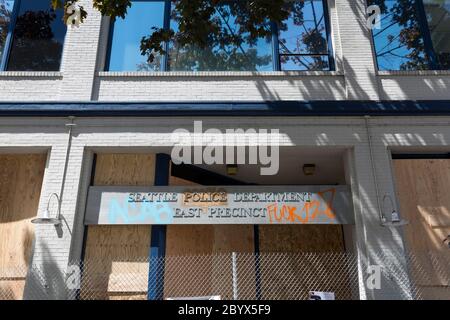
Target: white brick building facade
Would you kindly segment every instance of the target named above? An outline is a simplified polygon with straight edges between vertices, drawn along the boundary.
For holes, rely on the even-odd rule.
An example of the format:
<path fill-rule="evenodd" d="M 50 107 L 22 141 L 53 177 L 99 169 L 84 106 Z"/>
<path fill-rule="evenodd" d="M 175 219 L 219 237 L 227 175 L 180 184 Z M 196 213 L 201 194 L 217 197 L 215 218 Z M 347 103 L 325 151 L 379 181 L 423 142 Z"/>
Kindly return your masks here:
<path fill-rule="evenodd" d="M 370 33 L 366 25 L 366 5 L 364 0 L 328 0 L 336 67 L 336 71 L 304 72 L 199 72 L 194 74 L 186 72 L 103 72 L 106 51 L 109 20 L 93 9 L 89 0 L 82 0 L 89 17 L 79 28 L 68 28 L 60 72 L 0 72 L 0 100 L 2 104 L 40 102 L 56 103 L 137 102 L 258 102 L 269 101 L 358 100 L 446 100 L 450 102 L 450 71 L 395 72 L 377 71 Z M 210 128 L 279 128 L 282 136 L 281 146 L 300 147 L 346 148 L 346 179 L 352 188 L 356 222 L 355 242 L 359 252 L 369 259 L 373 250 L 400 254 L 405 250 L 401 228 L 382 228 L 379 221 L 380 199 L 377 199 L 374 176 L 379 186 L 378 198 L 385 194 L 395 195 L 395 185 L 391 165 L 391 152 L 416 152 L 431 153 L 450 152 L 450 117 L 444 116 L 402 116 L 371 117 L 368 121 L 372 141 L 375 173 L 372 168 L 366 123 L 364 116 L 334 117 L 194 117 Z M 51 260 L 59 270 L 65 270 L 70 259 L 80 259 L 83 242 L 83 217 L 94 152 L 105 151 L 121 152 L 166 151 L 170 148 L 170 133 L 177 128 L 192 128 L 194 118 L 190 117 L 135 117 L 75 117 L 62 203 L 63 226 L 58 232 L 53 226 L 38 226 L 33 252 L 33 263 L 39 264 Z M 6 117 L 0 117 L 0 153 L 30 152 L 36 150 L 48 150 L 48 160 L 45 172 L 38 215 L 43 214 L 49 195 L 60 190 L 68 143 L 68 117 Z M 361 298 L 395 298 L 397 293 L 362 289 Z"/>

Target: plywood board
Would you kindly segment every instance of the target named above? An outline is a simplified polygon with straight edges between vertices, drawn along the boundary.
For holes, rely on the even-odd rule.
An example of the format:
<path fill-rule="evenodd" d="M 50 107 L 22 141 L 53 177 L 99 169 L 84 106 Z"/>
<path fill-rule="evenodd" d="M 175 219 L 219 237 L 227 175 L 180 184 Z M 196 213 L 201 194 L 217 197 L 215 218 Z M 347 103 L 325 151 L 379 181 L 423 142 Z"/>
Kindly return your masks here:
<path fill-rule="evenodd" d="M 212 295 L 213 289 L 212 285 L 213 277 L 212 278 L 213 263 L 207 256 L 212 254 L 212 248 L 214 241 L 214 228 L 210 225 L 194 225 L 190 226 L 184 225 L 167 225 L 166 244 L 166 258 L 164 285 L 164 298 L 177 297 L 183 297 L 208 295 Z M 187 258 L 176 258 L 184 256 Z"/>
<path fill-rule="evenodd" d="M 9 270 L 9 276 L 12 276 L 11 271 L 16 270 L 15 280 L 1 281 L 0 290 L 0 295 L 9 290 L 15 299 L 22 299 L 23 287 L 27 267 L 30 261 L 31 248 L 34 238 L 34 229 L 30 220 L 36 217 L 38 208 L 47 155 L 45 154 L 8 154 L 4 155 L 0 155 L 0 280 L 2 277 L 2 270 Z"/>
<path fill-rule="evenodd" d="M 0 296 L 1 300 L 22 300 L 25 284 L 25 278 L 21 278 L 23 279 L 5 280 L 1 280 L 0 278 Z"/>
<path fill-rule="evenodd" d="M 167 225 L 166 242 L 166 256 L 202 255 L 211 254 L 213 250 L 214 238 L 214 226 L 210 225 Z"/>
<path fill-rule="evenodd" d="M 89 226 L 85 248 L 85 268 L 82 288 L 88 288 L 83 290 L 80 296 L 84 299 L 100 299 L 123 300 L 146 299 L 149 267 L 147 261 L 150 249 L 151 226 L 121 226 Z M 155 155 L 151 154 L 97 154 L 94 181 L 94 185 L 121 186 L 150 186 L 154 184 L 155 162 Z M 130 278 L 130 274 L 136 275 Z"/>
<path fill-rule="evenodd" d="M 174 186 L 198 186 L 198 184 L 184 179 L 173 176 L 170 176 L 169 181 L 169 185 Z"/>
<path fill-rule="evenodd" d="M 231 272 L 223 272 L 226 267 L 224 260 L 229 264 L 232 252 L 247 253 L 254 253 L 253 225 L 167 225 L 166 252 L 167 260 L 165 268 L 165 298 L 174 297 L 184 297 L 220 295 L 222 299 L 232 299 L 231 286 L 224 286 L 224 283 L 232 283 Z M 169 181 L 171 186 L 194 186 L 198 184 L 172 176 Z M 193 270 L 193 272 L 188 272 L 182 280 L 184 285 L 180 286 L 180 270 Z M 198 258 L 180 259 L 172 258 L 181 256 L 198 256 Z M 254 277 L 254 273 L 247 270 L 240 270 Z M 254 271 L 253 265 L 251 265 L 252 271 Z M 250 290 L 249 286 L 245 290 Z"/>
<path fill-rule="evenodd" d="M 154 154 L 97 154 L 94 182 L 94 186 L 154 186 L 155 162 L 156 158 Z"/>
<path fill-rule="evenodd" d="M 306 299 L 309 291 L 334 291 L 337 299 L 348 299 L 352 298 L 351 283 L 352 279 L 349 278 L 345 261 L 339 259 L 327 260 L 327 255 L 320 257 L 320 253 L 341 253 L 345 251 L 342 225 L 260 225 L 260 250 L 264 257 L 261 261 L 261 284 L 263 299 L 289 299 L 293 297 L 289 295 L 295 287 L 297 295 Z M 303 260 L 301 256 L 295 256 L 299 253 L 311 253 L 307 261 Z M 263 254 L 280 253 L 283 255 L 277 257 Z"/>
<path fill-rule="evenodd" d="M 165 278 L 165 297 L 187 297 L 219 295 L 224 299 L 232 299 L 232 287 L 227 285 L 232 283 L 231 264 L 231 256 L 232 252 L 253 254 L 254 250 L 253 225 L 169 225 L 167 231 Z M 254 270 L 254 264 L 252 262 L 240 265 L 239 272 L 249 283 L 241 288 L 241 295 L 247 294 L 251 290 L 251 297 L 254 298 Z M 177 259 L 183 256 L 187 259 Z M 185 274 L 181 279 L 180 274 Z"/>
<path fill-rule="evenodd" d="M 132 261 L 136 259 L 144 259 L 148 257 L 150 242 L 150 230 L 148 226 L 100 226 L 98 227 L 89 227 L 85 250 L 85 262 L 90 263 L 94 262 L 101 264 L 107 264 L 111 270 L 114 261 Z"/>
<path fill-rule="evenodd" d="M 260 249 L 262 253 L 273 252 L 344 252 L 344 247 L 343 234 L 341 225 L 260 225 Z"/>
<path fill-rule="evenodd" d="M 253 253 L 255 249 L 254 246 L 254 229 L 253 225 L 214 225 L 214 239 L 213 252 L 221 254 L 222 253 L 238 252 L 239 253 Z"/>
<path fill-rule="evenodd" d="M 444 226 L 450 217 L 450 199 L 448 191 L 450 190 L 450 160 L 444 159 L 423 159 L 401 160 L 394 160 L 397 196 L 399 201 L 401 218 L 408 220 L 409 224 L 404 227 L 404 234 L 409 251 L 416 256 L 416 267 L 421 269 L 413 270 L 417 275 L 419 284 L 426 286 L 426 292 L 433 293 L 429 286 L 435 286 L 437 292 L 443 292 L 442 286 L 447 286 L 447 290 L 450 290 L 448 279 L 450 279 L 450 269 L 448 265 L 450 261 L 450 251 L 442 240 L 450 233 L 450 228 Z M 431 254 L 434 258 L 430 258 Z"/>

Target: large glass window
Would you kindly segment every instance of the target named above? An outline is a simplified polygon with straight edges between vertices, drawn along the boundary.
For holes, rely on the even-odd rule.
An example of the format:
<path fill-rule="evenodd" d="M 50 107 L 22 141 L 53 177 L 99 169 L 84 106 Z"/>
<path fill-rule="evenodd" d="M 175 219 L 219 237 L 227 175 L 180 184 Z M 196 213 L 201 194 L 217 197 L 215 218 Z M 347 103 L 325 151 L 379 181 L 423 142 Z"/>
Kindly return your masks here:
<path fill-rule="evenodd" d="M 163 56 L 156 56 L 153 62 L 147 63 L 147 57 L 142 55 L 140 48 L 142 38 L 158 28 L 172 29 L 176 35 L 179 31 L 179 14 L 176 10 L 176 0 L 156 1 L 141 1 L 135 0 L 124 19 L 116 19 L 111 28 L 110 50 L 105 69 L 112 71 L 259 71 L 286 70 L 332 70 L 328 37 L 328 19 L 324 0 L 306 0 L 286 1 L 286 6 L 290 13 L 288 19 L 277 24 L 270 21 L 264 22 L 268 36 L 255 39 L 250 36 L 248 31 L 239 23 L 244 20 L 241 15 L 244 11 L 240 5 L 234 5 L 247 0 L 220 1 L 214 8 L 211 21 L 214 21 L 214 32 L 207 36 L 206 45 L 200 48 L 193 45 L 180 45 L 174 38 L 162 47 L 168 48 Z"/>
<path fill-rule="evenodd" d="M 51 7 L 51 2 L 47 0 L 15 0 L 19 1 L 18 10 L 15 14 L 16 18 L 13 25 L 13 36 L 11 40 L 9 56 L 6 69 L 12 71 L 59 71 L 64 41 L 66 31 L 66 27 L 63 21 L 63 9 L 54 11 Z"/>
<path fill-rule="evenodd" d="M 377 61 L 379 70 L 412 70 L 449 69 L 450 25 L 450 0 L 369 0 L 368 3 L 379 5 L 381 10 L 381 28 L 372 30 Z"/>
<path fill-rule="evenodd" d="M 307 0 L 303 1 L 288 1 L 290 13 L 289 18 L 279 26 L 279 47 L 281 67 L 282 70 L 329 70 L 330 68 L 327 34 L 327 29 L 324 4 L 322 0 Z"/>
<path fill-rule="evenodd" d="M 18 71 L 59 71 L 66 28 L 62 20 L 63 14 L 63 10 L 52 10 L 50 1 L 44 0 L 0 0 L 0 52 L 1 70 Z"/>
<path fill-rule="evenodd" d="M 140 42 L 142 38 L 150 33 L 153 28 L 162 28 L 164 23 L 164 13 L 165 1 L 134 1 L 129 9 L 125 19 L 117 18 L 113 25 L 111 41 L 109 65 L 107 70 L 114 71 L 160 71 L 162 64 L 161 57 L 157 56 L 152 63 L 148 63 L 146 57 L 141 54 L 140 47 Z"/>
<path fill-rule="evenodd" d="M 262 38 L 254 40 L 250 38 L 248 32 L 243 31 L 237 20 L 237 13 L 234 7 L 229 5 L 224 0 L 224 4 L 217 5 L 214 12 L 213 17 L 220 31 L 214 36 L 207 37 L 207 48 L 199 48 L 189 45 L 183 47 L 172 41 L 170 44 L 169 61 L 169 69 L 172 71 L 268 71 L 273 70 L 273 63 L 272 37 Z M 178 30 L 178 24 L 176 19 L 171 19 L 171 27 L 176 33 Z M 171 17 L 175 17 L 178 15 L 172 7 Z M 270 22 L 267 22 L 267 30 L 271 30 Z"/>

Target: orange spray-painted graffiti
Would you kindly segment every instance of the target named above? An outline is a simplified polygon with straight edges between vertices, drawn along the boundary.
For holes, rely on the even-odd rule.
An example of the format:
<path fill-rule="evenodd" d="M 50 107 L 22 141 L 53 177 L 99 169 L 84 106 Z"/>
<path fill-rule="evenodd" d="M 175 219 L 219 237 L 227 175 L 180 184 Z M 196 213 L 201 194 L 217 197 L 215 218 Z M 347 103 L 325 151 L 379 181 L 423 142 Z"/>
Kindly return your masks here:
<path fill-rule="evenodd" d="M 267 209 L 270 223 L 281 223 L 285 222 L 305 224 L 308 223 L 313 223 L 319 220 L 320 216 L 325 216 L 331 220 L 335 220 L 336 218 L 333 207 L 333 202 L 336 190 L 334 189 L 330 189 L 317 193 L 318 199 L 306 202 L 300 207 L 296 205 L 280 204 L 276 203 L 268 205 Z"/>

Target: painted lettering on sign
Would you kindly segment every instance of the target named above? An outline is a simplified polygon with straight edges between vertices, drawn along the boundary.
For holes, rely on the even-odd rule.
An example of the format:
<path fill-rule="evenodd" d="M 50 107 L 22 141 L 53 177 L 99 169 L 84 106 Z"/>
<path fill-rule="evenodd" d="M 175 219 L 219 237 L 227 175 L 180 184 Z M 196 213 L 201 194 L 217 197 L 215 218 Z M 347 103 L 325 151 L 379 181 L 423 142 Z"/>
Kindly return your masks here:
<path fill-rule="evenodd" d="M 108 220 L 110 224 L 134 224 L 145 223 L 151 221 L 155 224 L 170 224 L 173 219 L 173 209 L 165 202 L 142 202 L 138 205 L 134 202 L 130 202 L 128 198 L 120 204 L 120 199 L 114 198 L 110 201 L 108 213 Z"/>
<path fill-rule="evenodd" d="M 89 194 L 85 224 L 170 224 L 353 224 L 354 222 L 350 189 L 346 186 L 271 186 L 187 187 L 154 187 L 146 189 L 139 187 L 91 187 Z"/>
<path fill-rule="evenodd" d="M 197 191 L 194 189 L 190 190 L 186 190 L 183 194 L 183 206 L 198 206 L 202 207 L 217 206 L 226 206 L 228 202 L 228 195 L 225 189 L 218 188 L 213 188 L 199 191 Z"/>
<path fill-rule="evenodd" d="M 318 197 L 317 199 L 307 201 L 300 206 L 289 204 L 282 204 L 274 203 L 267 206 L 268 216 L 269 214 L 269 220 L 271 224 L 276 223 L 288 222 L 304 224 L 316 222 L 324 216 L 328 218 L 329 220 L 334 221 L 336 218 L 333 207 L 333 202 L 336 190 L 334 189 L 327 190 L 317 193 Z"/>

